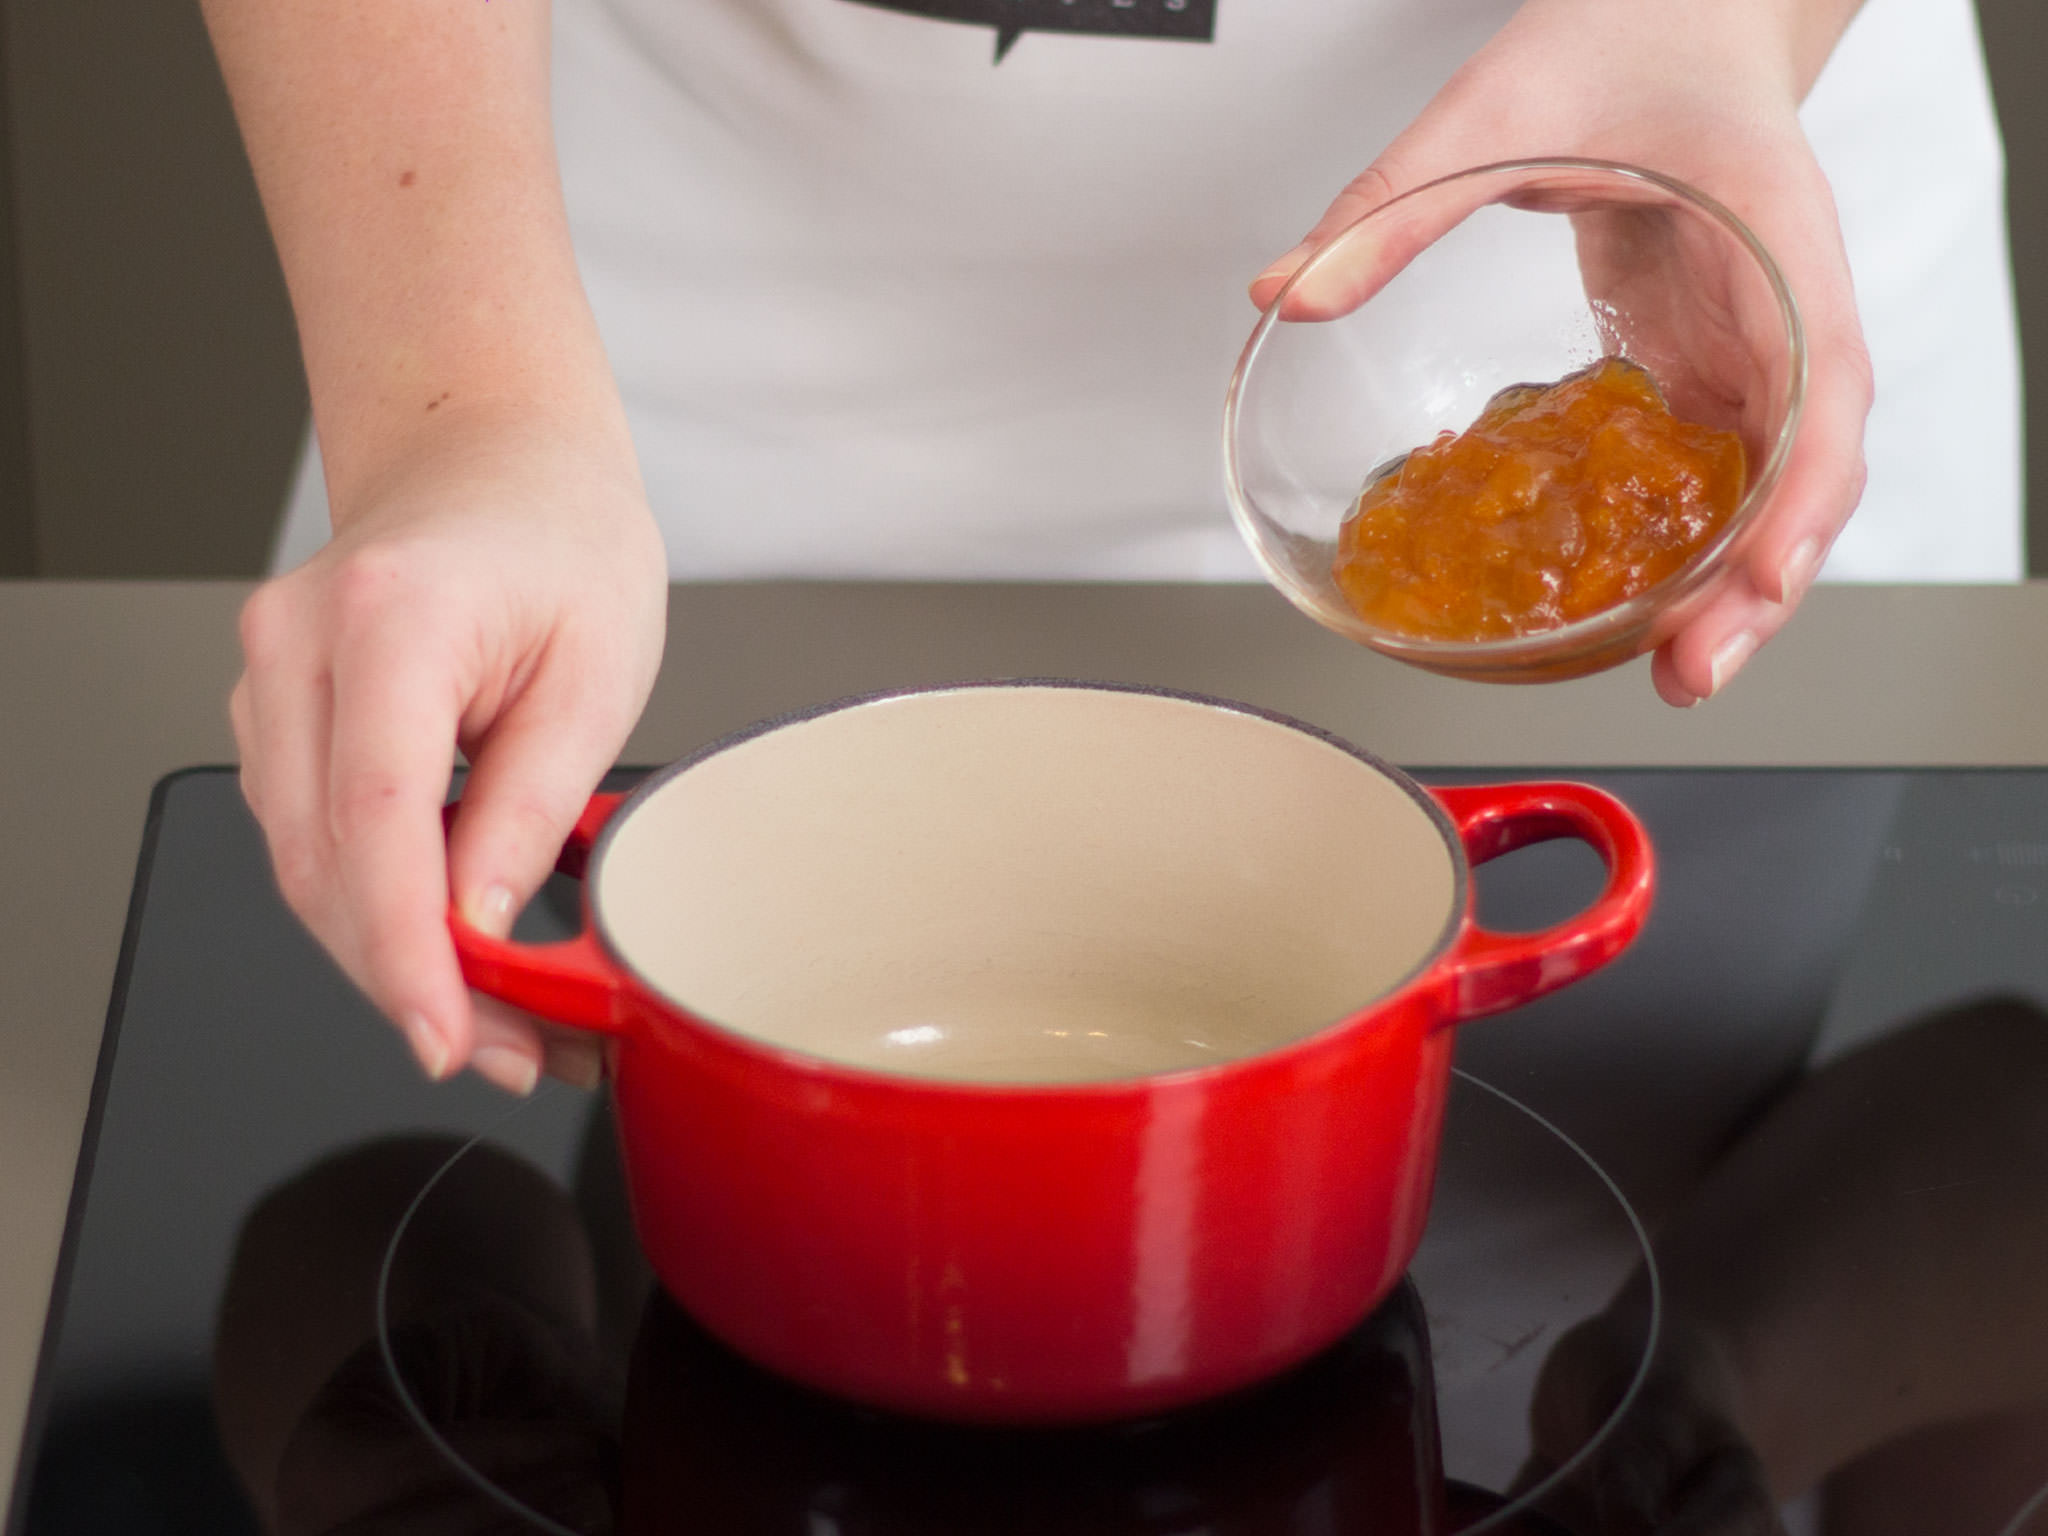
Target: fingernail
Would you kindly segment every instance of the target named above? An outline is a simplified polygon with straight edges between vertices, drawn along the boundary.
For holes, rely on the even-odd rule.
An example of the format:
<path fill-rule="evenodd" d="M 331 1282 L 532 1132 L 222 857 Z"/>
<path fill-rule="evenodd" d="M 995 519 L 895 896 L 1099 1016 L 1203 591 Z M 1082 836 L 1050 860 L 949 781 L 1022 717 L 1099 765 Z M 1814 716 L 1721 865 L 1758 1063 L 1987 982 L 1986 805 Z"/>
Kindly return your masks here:
<path fill-rule="evenodd" d="M 520 1097 L 530 1096 L 538 1082 L 539 1068 L 531 1056 L 512 1048 L 496 1045 L 479 1045 L 472 1054 L 471 1065 L 477 1073 L 495 1085 Z"/>
<path fill-rule="evenodd" d="M 581 1090 L 593 1090 L 603 1081 L 603 1063 L 602 1052 L 595 1042 L 578 1040 L 551 1045 L 547 1051 L 547 1071 L 549 1075 Z"/>
<path fill-rule="evenodd" d="M 423 1014 L 415 1012 L 406 1015 L 402 1022 L 402 1028 L 417 1059 L 429 1078 L 438 1082 L 446 1077 L 450 1069 L 451 1049 L 443 1036 Z"/>
<path fill-rule="evenodd" d="M 1817 571 L 1821 553 L 1819 540 L 1809 537 L 1797 543 L 1784 560 L 1779 576 L 1780 602 L 1793 602 L 1803 593 Z"/>
<path fill-rule="evenodd" d="M 1710 661 L 1710 694 L 1717 694 L 1758 648 L 1758 638 L 1752 630 L 1741 630 L 1723 640 L 1712 654 Z"/>
<path fill-rule="evenodd" d="M 514 898 L 510 889 L 501 883 L 493 883 L 471 901 L 467 915 L 474 926 L 495 937 L 505 937 L 510 933 L 514 915 Z"/>
<path fill-rule="evenodd" d="M 1299 265 L 1308 248 L 1305 243 L 1294 248 L 1272 263 L 1253 280 L 1254 287 L 1273 278 L 1290 276 Z"/>

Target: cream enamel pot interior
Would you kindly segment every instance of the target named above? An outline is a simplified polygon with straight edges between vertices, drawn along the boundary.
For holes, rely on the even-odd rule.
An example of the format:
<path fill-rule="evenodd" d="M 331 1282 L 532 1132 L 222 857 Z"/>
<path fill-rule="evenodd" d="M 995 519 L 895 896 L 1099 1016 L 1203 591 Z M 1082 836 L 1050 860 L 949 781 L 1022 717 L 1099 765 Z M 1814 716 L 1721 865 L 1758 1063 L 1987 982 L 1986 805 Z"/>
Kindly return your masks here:
<path fill-rule="evenodd" d="M 1235 704 L 1149 690 L 1033 682 L 964 685 L 863 699 L 761 726 L 660 772 L 629 796 L 594 798 L 563 865 L 585 879 L 586 932 L 556 946 L 501 942 L 449 918 L 470 984 L 551 1020 L 612 1035 L 613 1093 L 635 1221 L 654 1270 L 683 1307 L 743 1354 L 808 1384 L 871 1404 L 932 1416 L 1018 1423 L 1111 1418 L 1190 1402 L 1271 1376 L 1337 1338 L 1390 1290 L 1411 1256 L 1427 1213 L 1454 1023 L 1539 996 L 1607 962 L 1638 931 L 1651 899 L 1651 850 L 1636 819 L 1601 791 L 1559 783 L 1426 791 L 1389 766 L 1312 728 Z M 1603 893 L 1577 917 L 1536 934 L 1495 934 L 1473 921 L 1470 865 L 1555 836 L 1584 839 L 1608 865 Z"/>

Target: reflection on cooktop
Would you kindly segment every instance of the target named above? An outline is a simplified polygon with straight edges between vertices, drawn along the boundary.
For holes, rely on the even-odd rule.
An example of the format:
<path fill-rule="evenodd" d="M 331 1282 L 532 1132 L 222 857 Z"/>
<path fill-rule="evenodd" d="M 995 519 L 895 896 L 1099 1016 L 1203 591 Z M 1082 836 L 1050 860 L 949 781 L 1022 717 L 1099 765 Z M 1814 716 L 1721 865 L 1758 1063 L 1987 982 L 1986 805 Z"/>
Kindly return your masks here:
<path fill-rule="evenodd" d="M 585 1156 L 606 1168 L 572 1194 L 515 1155 L 482 1139 L 383 1138 L 326 1158 L 268 1195 L 243 1228 L 223 1305 L 215 1387 L 227 1448 L 273 1530 L 464 1528 L 509 1513 L 549 1532 L 779 1531 L 892 1533 L 1154 1531 L 1551 1531 L 1529 1508 L 1445 1479 L 1424 1300 L 1412 1281 L 1334 1348 L 1275 1383 L 1202 1408 L 1098 1429 L 1003 1431 L 924 1424 L 832 1401 L 781 1381 L 735 1357 L 647 1284 L 645 1268 L 607 1277 L 604 1256 L 629 1227 L 602 1125 Z M 1513 1102 L 1468 1081 L 1454 1098 L 1448 1147 L 1578 1164 L 1579 1195 L 1612 1197 L 1600 1176 Z M 1494 1314 L 1544 1318 L 1549 1297 L 1494 1280 Z M 292 1289 L 285 1283 L 309 1247 L 322 1253 L 322 1284 Z M 378 1327 L 343 1352 L 340 1346 L 368 1311 Z M 621 1331 L 604 1313 L 623 1304 L 638 1323 Z"/>
<path fill-rule="evenodd" d="M 1833 1536 L 2048 1536 L 2048 1222 L 2048 904 L 2028 900 L 2048 837 L 2048 772 L 1585 773 L 1641 812 L 1661 855 L 1660 904 L 1640 943 L 1606 974 L 1541 1006 L 1465 1028 L 1430 1231 L 1401 1291 L 1337 1348 L 1276 1384 L 1180 1416 L 1101 1431 L 1009 1435 L 915 1425 L 818 1399 L 738 1361 L 650 1290 L 631 1237 L 600 1099 L 553 1087 L 517 1109 L 472 1083 L 432 1089 L 279 907 L 230 771 L 168 780 L 154 806 L 67 1252 L 9 1531 L 792 1531 L 1271 1531 L 1818 1532 Z M 1487 867 L 1477 885 L 1492 924 L 1549 922 L 1589 880 L 1567 849 L 1535 849 Z M 522 921 L 529 938 L 560 932 L 573 890 L 558 887 Z M 1646 1264 L 1629 1207 L 1653 1231 L 1657 1264 Z M 1541 1513 L 1502 1503 L 1533 1490 Z"/>

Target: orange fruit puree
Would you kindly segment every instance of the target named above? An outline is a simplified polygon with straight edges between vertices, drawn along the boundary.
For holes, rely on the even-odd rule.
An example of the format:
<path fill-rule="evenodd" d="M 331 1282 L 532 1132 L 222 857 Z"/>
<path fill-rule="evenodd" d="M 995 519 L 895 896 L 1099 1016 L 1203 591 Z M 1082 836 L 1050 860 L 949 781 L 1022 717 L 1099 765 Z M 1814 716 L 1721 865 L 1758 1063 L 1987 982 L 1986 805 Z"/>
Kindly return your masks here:
<path fill-rule="evenodd" d="M 1741 498 L 1746 481 L 1744 448 L 1737 434 L 1681 421 L 1671 414 L 1649 374 L 1635 364 L 1611 356 L 1550 386 L 1521 386 L 1500 392 L 1464 434 L 1445 432 L 1370 484 L 1340 531 L 1333 575 L 1354 611 L 1380 628 L 1430 640 L 1477 641 L 1541 632 L 1590 616 L 1644 590 L 1679 568 L 1725 522 Z"/>

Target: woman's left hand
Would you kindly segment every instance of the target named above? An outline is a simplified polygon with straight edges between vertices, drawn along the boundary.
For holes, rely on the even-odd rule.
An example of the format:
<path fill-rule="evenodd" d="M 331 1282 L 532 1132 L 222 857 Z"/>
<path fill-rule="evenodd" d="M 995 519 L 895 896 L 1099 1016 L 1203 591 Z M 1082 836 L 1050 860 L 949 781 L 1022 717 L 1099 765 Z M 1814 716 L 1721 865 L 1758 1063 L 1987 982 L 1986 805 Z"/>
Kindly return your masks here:
<path fill-rule="evenodd" d="M 1808 352 L 1807 392 L 1798 439 L 1737 580 L 1659 649 L 1652 664 L 1653 683 L 1666 702 L 1685 707 L 1714 694 L 1787 621 L 1861 497 L 1864 482 L 1863 435 L 1873 382 L 1832 195 L 1796 117 L 1799 103 L 1856 6 L 1852 0 L 1527 0 L 1496 36 L 1461 68 L 1403 133 L 1341 192 L 1303 242 L 1259 275 L 1250 291 L 1262 309 L 1315 247 L 1390 198 L 1463 168 L 1510 159 L 1573 156 L 1633 163 L 1678 178 L 1721 202 L 1746 223 L 1778 261 L 1802 314 Z"/>

